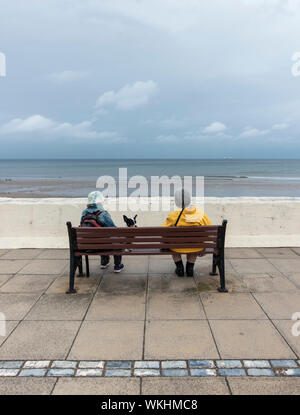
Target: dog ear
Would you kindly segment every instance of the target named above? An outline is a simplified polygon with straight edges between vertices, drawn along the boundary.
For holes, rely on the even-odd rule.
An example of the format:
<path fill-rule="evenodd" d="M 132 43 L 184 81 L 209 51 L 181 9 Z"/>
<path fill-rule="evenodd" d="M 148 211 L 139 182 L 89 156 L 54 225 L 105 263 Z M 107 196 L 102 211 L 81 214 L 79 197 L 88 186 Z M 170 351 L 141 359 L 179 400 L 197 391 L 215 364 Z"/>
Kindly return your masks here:
<path fill-rule="evenodd" d="M 123 218 L 126 224 L 128 225 L 129 221 L 129 218 L 125 215 L 123 215 Z"/>
<path fill-rule="evenodd" d="M 135 221 L 138 215 L 136 214 L 133 219 L 135 220 L 133 221 Z"/>

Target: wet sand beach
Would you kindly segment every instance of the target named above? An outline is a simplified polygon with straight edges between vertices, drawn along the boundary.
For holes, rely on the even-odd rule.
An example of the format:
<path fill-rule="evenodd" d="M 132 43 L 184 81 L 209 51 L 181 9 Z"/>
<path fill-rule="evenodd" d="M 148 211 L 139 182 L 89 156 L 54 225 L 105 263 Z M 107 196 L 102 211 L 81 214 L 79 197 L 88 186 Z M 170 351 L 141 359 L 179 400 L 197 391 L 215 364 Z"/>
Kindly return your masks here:
<path fill-rule="evenodd" d="M 104 176 L 109 176 L 115 179 L 116 187 L 116 196 L 118 196 L 118 183 L 125 180 L 120 172 L 126 172 L 127 180 L 134 176 L 142 176 L 146 179 L 150 190 L 150 181 L 154 178 L 166 177 L 170 179 L 175 176 L 183 177 L 192 177 L 195 186 L 195 179 L 204 177 L 205 191 L 205 197 L 237 197 L 241 196 L 252 197 L 300 197 L 300 160 L 294 159 L 287 160 L 271 159 L 267 160 L 249 159 L 134 159 L 113 159 L 37 160 L 0 160 L 0 197 L 25 198 L 58 197 L 85 197 L 90 191 L 95 190 L 97 179 Z M 141 196 L 150 196 L 149 192 Z M 159 196 L 152 193 L 151 196 Z"/>
<path fill-rule="evenodd" d="M 29 179 L 8 178 L 0 180 L 0 197 L 21 198 L 67 197 L 85 197 L 88 193 L 96 188 L 96 181 L 90 178 L 80 179 L 68 179 L 64 178 L 56 179 Z M 205 196 L 210 197 L 234 197 L 245 196 L 280 197 L 284 196 L 291 197 L 300 197 L 300 180 L 289 180 L 275 181 L 258 179 L 242 178 L 238 179 L 220 178 L 213 179 L 209 178 L 205 180 Z M 129 189 L 130 192 L 135 189 Z"/>

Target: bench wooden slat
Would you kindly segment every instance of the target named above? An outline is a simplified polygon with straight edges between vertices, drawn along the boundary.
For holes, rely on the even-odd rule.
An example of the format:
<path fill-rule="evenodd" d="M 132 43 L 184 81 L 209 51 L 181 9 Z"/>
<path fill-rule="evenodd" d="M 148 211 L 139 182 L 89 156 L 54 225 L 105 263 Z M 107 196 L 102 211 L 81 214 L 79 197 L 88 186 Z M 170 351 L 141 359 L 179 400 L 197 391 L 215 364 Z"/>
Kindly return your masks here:
<path fill-rule="evenodd" d="M 196 231 L 200 229 L 207 230 L 217 230 L 221 225 L 210 225 L 206 226 L 188 226 L 166 227 L 161 226 L 147 227 L 92 227 L 72 227 L 77 231 L 100 231 L 98 229 L 111 231 L 121 233 L 126 233 L 128 232 L 137 234 L 143 232 L 148 231 L 151 233 L 158 231 L 171 231 L 169 232 L 175 231 L 179 229 L 184 232 L 190 230 Z"/>
<path fill-rule="evenodd" d="M 130 234 L 120 235 L 116 233 L 112 234 L 101 230 L 97 232 L 83 233 L 77 233 L 77 238 L 86 238 L 86 239 L 90 238 L 101 237 L 105 238 L 106 237 L 111 238 L 115 237 L 132 238 L 144 237 L 151 238 L 149 237 L 156 238 L 175 238 L 196 237 L 217 237 L 217 232 L 187 232 L 183 233 L 179 232 L 174 232 L 170 234 L 166 233 L 165 234 L 153 233 L 152 234 L 148 233 L 137 235 L 133 234 L 135 233 Z"/>
<path fill-rule="evenodd" d="M 92 244 L 97 243 L 116 243 L 116 242 L 120 243 L 143 242 L 157 242 L 166 243 L 177 242 L 177 243 L 181 242 L 181 239 L 184 239 L 184 242 L 193 242 L 198 243 L 196 242 L 216 241 L 218 236 L 208 237 L 204 236 L 199 237 L 197 236 L 181 238 L 177 237 L 176 238 L 172 237 L 138 237 L 110 237 L 112 238 L 98 236 L 100 237 L 87 238 L 83 237 L 78 237 L 77 240 L 78 243 L 88 243 Z"/>
<path fill-rule="evenodd" d="M 125 240 L 140 240 L 140 238 L 147 238 L 149 241 L 154 238 L 162 240 L 167 240 L 172 239 L 183 240 L 187 238 L 192 238 L 197 239 L 198 238 L 209 240 L 217 240 L 217 234 L 206 234 L 202 233 L 197 234 L 193 233 L 188 233 L 184 235 L 179 234 L 165 235 L 155 235 L 151 236 L 149 235 L 137 236 L 131 235 L 133 236 L 112 236 L 108 234 L 104 235 L 97 233 L 99 234 L 89 235 L 83 235 L 81 234 L 77 236 L 77 240 L 83 239 L 87 240 L 94 239 L 107 239 L 112 240 L 116 239 Z"/>
<path fill-rule="evenodd" d="M 131 255 L 166 255 L 170 256 L 175 252 L 168 250 L 163 250 L 156 248 L 152 248 L 154 249 L 135 249 L 124 251 L 116 250 L 118 251 L 109 250 L 111 251 L 89 251 L 88 254 L 92 256 L 105 255 L 120 255 L 124 256 Z M 203 256 L 207 254 L 211 254 L 216 253 L 218 252 L 216 248 L 206 248 L 205 250 L 197 252 L 194 252 L 199 256 Z M 86 250 L 82 250 L 84 251 L 76 251 L 75 256 L 79 256 L 86 255 Z"/>
<path fill-rule="evenodd" d="M 162 248 L 167 248 L 171 249 L 175 248 L 180 249 L 180 248 L 184 249 L 193 248 L 200 248 L 213 247 L 217 245 L 214 242 L 210 243 L 209 242 L 205 243 L 198 243 L 192 242 L 194 243 L 190 243 L 182 244 L 184 243 L 156 244 L 152 244 L 146 243 L 140 244 L 136 243 L 112 244 L 78 244 L 78 250 L 87 249 L 100 249 L 105 250 L 118 249 L 123 250 L 121 249 L 142 248 L 150 248 L 155 246 Z"/>
<path fill-rule="evenodd" d="M 115 234 L 119 236 L 125 236 L 136 235 L 145 236 L 149 235 L 156 236 L 162 236 L 169 235 L 175 236 L 175 234 L 180 236 L 190 234 L 214 234 L 216 235 L 218 231 L 218 227 L 215 226 L 211 227 L 177 227 L 172 228 L 170 227 L 166 228 L 162 227 L 146 228 L 107 228 L 109 227 L 101 228 L 72 228 L 76 230 L 77 236 L 85 236 L 87 237 L 101 234 L 104 236 L 108 235 L 112 236 Z"/>

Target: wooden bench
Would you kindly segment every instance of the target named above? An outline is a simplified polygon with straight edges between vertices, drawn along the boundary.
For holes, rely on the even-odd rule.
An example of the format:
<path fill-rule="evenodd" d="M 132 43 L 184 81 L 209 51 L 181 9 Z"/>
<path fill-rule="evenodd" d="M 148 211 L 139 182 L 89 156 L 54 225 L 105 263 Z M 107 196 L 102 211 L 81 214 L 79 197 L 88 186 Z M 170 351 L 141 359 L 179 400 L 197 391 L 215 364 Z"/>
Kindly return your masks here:
<path fill-rule="evenodd" d="M 212 271 L 209 275 L 218 275 L 216 271 L 218 267 L 220 278 L 220 287 L 217 289 L 221 292 L 227 292 L 225 285 L 225 271 L 224 250 L 225 236 L 227 221 L 224 219 L 222 225 L 214 226 L 184 227 L 156 227 L 108 228 L 110 227 L 96 228 L 72 227 L 71 223 L 67 222 L 68 233 L 69 235 L 70 257 L 69 289 L 66 293 L 76 293 L 74 286 L 74 278 L 77 267 L 79 271 L 79 276 L 83 276 L 82 263 L 82 257 L 85 256 L 86 266 L 86 276 L 89 277 L 89 266 L 88 255 L 97 255 L 172 255 L 171 248 L 204 248 L 204 250 L 199 252 L 199 257 L 208 254 L 213 254 Z"/>

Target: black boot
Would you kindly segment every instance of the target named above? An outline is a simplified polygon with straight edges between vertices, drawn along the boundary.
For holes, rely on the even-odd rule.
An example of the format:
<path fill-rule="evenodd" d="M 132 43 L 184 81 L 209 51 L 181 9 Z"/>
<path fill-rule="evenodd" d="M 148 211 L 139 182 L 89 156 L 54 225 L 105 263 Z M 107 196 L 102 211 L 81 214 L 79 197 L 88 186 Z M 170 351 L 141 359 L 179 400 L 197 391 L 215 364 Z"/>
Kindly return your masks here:
<path fill-rule="evenodd" d="M 178 275 L 176 276 L 183 277 L 184 275 L 184 268 L 182 260 L 181 260 L 177 262 L 175 262 L 176 267 L 175 272 Z"/>
<path fill-rule="evenodd" d="M 188 262 L 186 264 L 186 273 L 187 277 L 193 277 L 194 275 L 194 263 Z"/>

